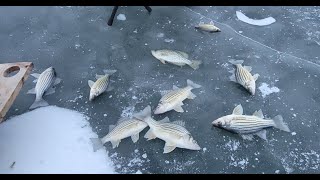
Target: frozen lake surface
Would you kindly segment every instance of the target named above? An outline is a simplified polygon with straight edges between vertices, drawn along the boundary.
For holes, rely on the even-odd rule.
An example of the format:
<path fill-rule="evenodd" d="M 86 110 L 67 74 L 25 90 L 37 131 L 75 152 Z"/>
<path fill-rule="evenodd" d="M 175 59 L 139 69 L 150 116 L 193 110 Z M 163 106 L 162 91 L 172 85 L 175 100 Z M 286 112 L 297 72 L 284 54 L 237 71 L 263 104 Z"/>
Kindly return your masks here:
<path fill-rule="evenodd" d="M 164 141 L 158 139 L 147 141 L 143 137 L 148 128 L 141 132 L 139 141 L 133 144 L 130 138 L 122 140 L 118 148 L 112 149 L 111 143 L 104 144 L 117 173 L 308 173 L 319 173 L 320 159 L 320 114 L 319 110 L 320 104 L 320 7 L 154 7 L 150 16 L 143 7 L 119 7 L 112 28 L 106 24 L 113 7 L 0 7 L 0 63 L 23 61 L 31 61 L 35 64 L 33 72 L 39 73 L 53 65 L 62 81 L 54 94 L 44 97 L 49 104 L 77 111 L 86 115 L 93 130 L 100 138 L 107 134 L 109 125 L 115 124 L 120 117 L 129 116 L 149 105 L 154 109 L 161 98 L 160 91 L 171 89 L 173 85 L 185 87 L 187 78 L 204 87 L 192 91 L 197 97 L 192 100 L 185 100 L 183 105 L 184 113 L 171 112 L 153 116 L 157 121 L 167 116 L 172 120 L 182 120 L 186 122 L 186 127 L 201 147 L 202 151 L 194 151 L 178 148 L 168 154 L 163 154 Z M 245 141 L 239 136 L 220 129 L 211 127 L 211 122 L 220 117 L 231 113 L 235 106 L 241 103 L 244 109 L 244 114 L 250 115 L 255 111 L 261 109 L 266 117 L 272 117 L 281 114 L 292 132 L 288 133 L 272 128 L 267 130 L 267 142 L 257 137 L 252 141 Z M 256 95 L 252 96 L 239 85 L 229 81 L 230 72 L 234 67 L 227 61 L 231 59 L 243 59 L 246 66 L 252 66 L 252 72 L 261 74 L 256 83 Z M 191 59 L 204 61 L 199 69 L 195 71 L 188 66 L 181 67 L 170 64 L 163 64 L 152 56 L 150 50 L 169 49 L 184 51 L 189 54 Z M 111 76 L 114 89 L 89 102 L 89 87 L 87 81 L 95 79 L 95 74 L 102 74 L 104 69 L 117 69 L 116 73 Z M 29 77 L 16 100 L 7 114 L 7 118 L 25 113 L 34 100 L 34 95 L 26 95 L 27 91 L 35 86 L 33 77 Z M 251 19 L 275 18 L 276 22 L 265 26 L 256 26 L 240 21 L 235 14 L 239 10 Z M 218 33 L 200 32 L 193 27 L 201 22 L 208 23 L 211 21 L 222 30 Z"/>

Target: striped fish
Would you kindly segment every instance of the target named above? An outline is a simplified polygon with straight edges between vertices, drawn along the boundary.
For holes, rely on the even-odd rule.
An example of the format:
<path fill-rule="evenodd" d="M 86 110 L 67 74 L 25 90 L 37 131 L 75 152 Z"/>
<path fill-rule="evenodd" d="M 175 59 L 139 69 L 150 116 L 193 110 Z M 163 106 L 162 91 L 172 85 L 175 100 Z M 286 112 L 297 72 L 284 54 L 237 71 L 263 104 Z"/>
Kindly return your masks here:
<path fill-rule="evenodd" d="M 131 136 L 133 143 L 136 143 L 139 139 L 139 134 L 142 130 L 148 126 L 146 122 L 140 120 L 135 118 L 130 118 L 127 117 L 119 119 L 116 125 L 110 125 L 109 128 L 109 133 L 101 139 L 97 138 L 91 138 L 91 142 L 93 143 L 93 147 L 94 151 L 96 151 L 101 148 L 104 146 L 102 145 L 106 143 L 106 142 L 110 142 L 112 143 L 112 147 L 114 148 L 118 147 L 121 140 Z"/>
<path fill-rule="evenodd" d="M 114 88 L 110 86 L 108 88 L 109 82 L 109 76 L 115 73 L 118 70 L 103 70 L 105 74 L 106 75 L 96 75 L 96 77 L 97 81 L 95 82 L 91 81 L 93 80 L 88 80 L 88 84 L 91 89 L 90 90 L 89 101 L 92 101 L 93 99 L 101 94 L 106 91 L 110 91 Z"/>
<path fill-rule="evenodd" d="M 230 60 L 229 62 L 235 65 L 236 67 L 236 69 L 234 70 L 228 71 L 233 74 L 230 76 L 230 80 L 234 82 L 238 83 L 244 87 L 246 89 L 253 95 L 255 94 L 256 85 L 255 82 L 258 79 L 259 75 L 260 74 L 255 74 L 252 76 L 250 72 L 251 72 L 252 68 L 251 66 L 242 66 L 243 60 Z"/>
<path fill-rule="evenodd" d="M 266 137 L 266 128 L 274 127 L 287 132 L 291 132 L 290 131 L 288 127 L 284 122 L 282 116 L 280 115 L 275 116 L 273 119 L 264 119 L 264 116 L 261 109 L 259 111 L 255 111 L 252 116 L 248 115 L 243 115 L 243 109 L 241 105 L 241 104 L 234 108 L 233 113 L 230 115 L 224 116 L 215 120 L 211 123 L 215 126 L 229 131 L 240 135 L 244 139 L 252 140 L 253 139 L 253 135 L 256 135 L 265 140 L 267 140 Z"/>
<path fill-rule="evenodd" d="M 178 112 L 184 112 L 184 111 L 181 106 L 183 105 L 183 101 L 188 98 L 189 99 L 193 99 L 197 96 L 190 91 L 195 88 L 199 88 L 202 86 L 195 83 L 188 79 L 187 82 L 187 86 L 183 88 L 178 88 L 177 86 L 173 85 L 173 90 L 168 91 L 164 91 L 160 94 L 164 97 L 161 98 L 159 103 L 157 107 L 154 112 L 155 114 L 159 114 L 164 113 L 171 110 L 174 110 Z"/>
<path fill-rule="evenodd" d="M 48 106 L 49 104 L 43 99 L 43 95 L 47 95 L 52 94 L 55 92 L 55 85 L 59 84 L 61 81 L 61 79 L 56 77 L 56 73 L 54 68 L 52 67 L 50 67 L 40 74 L 36 73 L 30 74 L 37 79 L 32 82 L 36 82 L 36 86 L 28 91 L 27 94 L 36 94 L 36 98 L 34 102 L 30 107 L 29 109 L 34 109 L 38 107 Z"/>
<path fill-rule="evenodd" d="M 160 121 L 155 121 L 151 116 L 151 107 L 147 106 L 144 110 L 138 113 L 134 114 L 134 117 L 138 119 L 142 120 L 146 122 L 150 128 L 147 132 L 144 137 L 149 140 L 157 138 L 161 139 L 166 142 L 165 143 L 164 149 L 163 153 L 169 153 L 173 151 L 176 147 L 181 148 L 193 150 L 200 150 L 200 146 L 198 144 L 193 138 L 188 130 L 186 130 L 184 121 L 178 121 L 170 122 L 169 118 L 167 117 Z"/>
<path fill-rule="evenodd" d="M 199 23 L 199 25 L 194 27 L 197 29 L 198 29 L 212 33 L 215 32 L 221 32 L 221 30 L 212 23 L 208 24 Z"/>
<path fill-rule="evenodd" d="M 165 50 L 152 50 L 151 52 L 154 57 L 161 61 L 161 63 L 165 64 L 166 62 L 177 65 L 182 67 L 183 66 L 187 64 L 188 65 L 195 70 L 199 68 L 199 65 L 203 62 L 196 60 L 189 60 L 189 55 L 186 53 L 181 51 L 177 51 L 169 50 L 163 49 Z"/>

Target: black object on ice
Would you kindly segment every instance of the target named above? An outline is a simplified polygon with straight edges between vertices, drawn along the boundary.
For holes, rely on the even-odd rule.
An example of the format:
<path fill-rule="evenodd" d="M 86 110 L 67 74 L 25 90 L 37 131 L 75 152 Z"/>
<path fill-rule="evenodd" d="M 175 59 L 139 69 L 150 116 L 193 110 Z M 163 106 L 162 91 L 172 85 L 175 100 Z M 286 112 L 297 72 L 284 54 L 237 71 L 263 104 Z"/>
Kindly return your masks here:
<path fill-rule="evenodd" d="M 111 26 L 112 26 L 115 15 L 118 9 L 118 6 L 114 6 L 112 13 L 108 21 L 108 25 Z M 149 14 L 151 13 L 152 9 L 148 6 L 144 6 L 147 10 Z"/>

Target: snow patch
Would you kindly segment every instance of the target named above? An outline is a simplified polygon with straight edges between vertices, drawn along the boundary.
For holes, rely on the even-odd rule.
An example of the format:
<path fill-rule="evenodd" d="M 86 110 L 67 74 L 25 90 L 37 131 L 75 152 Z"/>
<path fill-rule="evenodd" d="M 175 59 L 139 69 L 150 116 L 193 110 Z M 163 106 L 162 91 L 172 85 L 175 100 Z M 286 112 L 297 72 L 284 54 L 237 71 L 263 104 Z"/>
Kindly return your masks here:
<path fill-rule="evenodd" d="M 172 39 L 165 39 L 164 41 L 168 43 L 172 43 L 176 40 Z"/>
<path fill-rule="evenodd" d="M 132 117 L 133 115 L 133 114 L 135 107 L 126 107 L 122 110 L 121 117 Z"/>
<path fill-rule="evenodd" d="M 240 11 L 236 11 L 236 15 L 239 20 L 252 25 L 260 26 L 264 26 L 269 25 L 275 22 L 277 21 L 272 17 L 270 17 L 258 20 L 254 19 L 252 19 L 248 17 L 241 12 Z"/>
<path fill-rule="evenodd" d="M 158 32 L 157 37 L 160 38 L 164 37 L 164 33 L 159 33 Z"/>
<path fill-rule="evenodd" d="M 266 96 L 271 94 L 272 93 L 276 93 L 280 91 L 279 88 L 275 87 L 273 87 L 269 88 L 269 85 L 265 83 L 262 83 L 260 87 L 259 88 L 260 92 L 261 90 L 262 96 L 264 99 Z"/>
<path fill-rule="evenodd" d="M 73 174 L 82 173 L 115 173 L 113 164 L 109 158 L 105 148 L 103 148 L 96 152 L 93 152 L 92 145 L 89 139 L 99 137 L 92 130 L 88 121 L 89 118 L 79 112 L 58 107 L 52 106 L 39 108 L 21 115 L 13 117 L 4 122 L 0 126 L 0 174 L 6 174 L 11 173 L 24 174 L 37 173 L 41 174 L 45 173 L 60 174 L 69 173 Z"/>
<path fill-rule="evenodd" d="M 126 20 L 126 16 L 124 14 L 120 14 L 117 16 L 117 20 L 125 21 Z"/>

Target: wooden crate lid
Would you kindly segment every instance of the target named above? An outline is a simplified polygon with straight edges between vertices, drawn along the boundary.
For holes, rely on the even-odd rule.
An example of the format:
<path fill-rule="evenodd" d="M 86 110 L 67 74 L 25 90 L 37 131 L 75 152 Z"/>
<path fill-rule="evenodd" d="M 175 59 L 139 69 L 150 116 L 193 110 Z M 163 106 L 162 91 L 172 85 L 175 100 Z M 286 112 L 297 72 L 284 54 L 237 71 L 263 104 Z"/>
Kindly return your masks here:
<path fill-rule="evenodd" d="M 12 63 L 0 64 L 0 123 L 3 121 L 4 117 L 16 98 L 20 91 L 24 83 L 27 79 L 33 67 L 33 63 L 31 62 L 18 62 L 16 63 Z M 20 71 L 18 73 L 12 76 L 9 74 L 16 71 Z"/>

